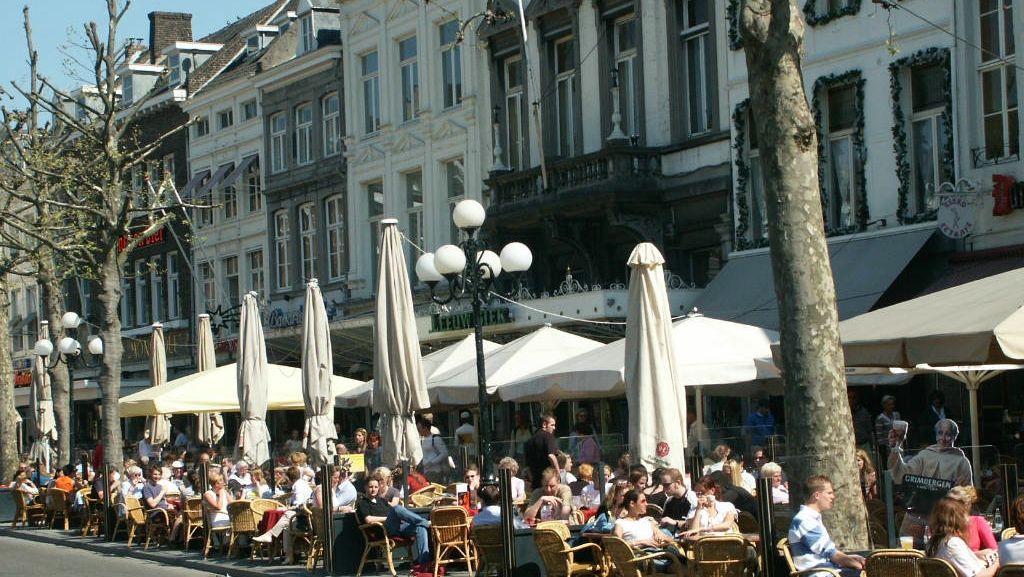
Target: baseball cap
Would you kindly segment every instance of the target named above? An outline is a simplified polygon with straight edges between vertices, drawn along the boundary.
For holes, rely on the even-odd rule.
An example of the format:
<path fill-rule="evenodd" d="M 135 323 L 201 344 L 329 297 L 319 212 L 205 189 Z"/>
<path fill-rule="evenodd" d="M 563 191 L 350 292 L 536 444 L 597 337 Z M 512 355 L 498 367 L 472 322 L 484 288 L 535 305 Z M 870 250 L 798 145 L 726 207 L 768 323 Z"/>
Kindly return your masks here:
<path fill-rule="evenodd" d="M 177 460 L 173 462 L 172 461 L 171 467 L 176 469 L 180 468 L 184 468 L 184 464 L 181 460 Z"/>

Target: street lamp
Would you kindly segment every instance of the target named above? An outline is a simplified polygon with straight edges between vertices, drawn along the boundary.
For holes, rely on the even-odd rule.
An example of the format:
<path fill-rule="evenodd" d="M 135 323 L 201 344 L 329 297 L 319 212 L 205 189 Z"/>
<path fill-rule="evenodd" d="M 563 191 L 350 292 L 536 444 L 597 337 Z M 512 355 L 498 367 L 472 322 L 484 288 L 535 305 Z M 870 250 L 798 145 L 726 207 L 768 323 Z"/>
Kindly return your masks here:
<path fill-rule="evenodd" d="M 494 466 L 490 455 L 489 406 L 487 402 L 486 379 L 483 346 L 481 308 L 488 300 L 490 289 L 495 279 L 501 272 L 514 273 L 527 271 L 532 263 L 532 253 L 526 245 L 518 242 L 509 243 L 501 251 L 500 256 L 489 250 L 477 234 L 486 217 L 486 211 L 480 203 L 470 198 L 457 203 L 453 211 L 452 220 L 458 228 L 465 232 L 466 239 L 456 245 L 448 244 L 439 247 L 435 253 L 425 253 L 417 261 L 415 269 L 418 278 L 429 287 L 432 301 L 438 304 L 446 304 L 455 300 L 469 299 L 472 306 L 472 319 L 475 337 L 478 393 L 480 415 L 477 436 L 477 453 L 482 462 L 482 473 L 487 476 Z M 443 279 L 448 280 L 448 295 L 440 298 L 435 292 L 437 285 Z"/>
<path fill-rule="evenodd" d="M 68 409 L 69 429 L 66 433 L 68 437 L 69 451 L 73 454 L 68 456 L 70 462 L 73 462 L 75 421 L 74 400 L 74 379 L 73 372 L 76 363 L 84 368 L 95 368 L 99 366 L 99 361 L 89 363 L 82 355 L 82 347 L 80 342 L 73 337 L 66 335 L 57 342 L 57 353 L 51 361 L 47 358 L 54 352 L 54 344 L 48 339 L 39 339 L 34 346 L 34 353 L 44 358 L 44 365 L 48 371 L 54 369 L 60 363 L 64 363 L 68 369 L 69 388 Z M 77 313 L 68 311 L 62 317 L 60 323 L 65 331 L 76 331 L 83 320 Z M 87 348 L 90 354 L 95 358 L 103 355 L 103 341 L 97 336 L 92 336 L 87 343 Z M 44 327 L 48 325 L 48 320 L 40 321 Z M 87 474 L 83 470 L 83 477 Z"/>

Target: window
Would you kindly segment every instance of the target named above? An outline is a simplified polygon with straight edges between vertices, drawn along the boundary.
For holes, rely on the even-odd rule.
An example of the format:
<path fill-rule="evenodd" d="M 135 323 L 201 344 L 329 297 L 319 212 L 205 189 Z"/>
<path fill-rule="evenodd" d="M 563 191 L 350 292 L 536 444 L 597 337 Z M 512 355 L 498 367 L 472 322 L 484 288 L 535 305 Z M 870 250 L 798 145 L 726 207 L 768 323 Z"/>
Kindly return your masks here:
<path fill-rule="evenodd" d="M 210 131 L 209 122 L 209 118 L 206 116 L 201 116 L 196 119 L 193 128 L 193 133 L 195 138 L 200 138 L 208 135 Z"/>
<path fill-rule="evenodd" d="M 340 114 L 339 97 L 337 93 L 333 93 L 323 97 L 322 102 L 323 144 L 324 148 L 323 153 L 324 157 L 328 157 L 340 153 L 341 149 L 340 124 Z"/>
<path fill-rule="evenodd" d="M 243 122 L 256 118 L 258 112 L 256 99 L 252 99 L 242 103 L 240 106 L 241 112 L 241 118 Z"/>
<path fill-rule="evenodd" d="M 79 278 L 77 282 L 79 294 L 79 308 L 82 319 L 93 319 L 93 303 L 92 299 L 93 289 L 93 282 L 91 281 Z"/>
<path fill-rule="evenodd" d="M 178 85 L 181 79 L 180 70 L 181 59 L 179 54 L 171 54 L 168 58 L 168 64 L 169 74 L 168 81 L 169 85 L 173 87 Z"/>
<path fill-rule="evenodd" d="M 161 179 L 164 175 L 173 182 L 175 179 L 175 165 L 174 154 L 168 154 L 163 157 L 162 162 L 162 172 Z"/>
<path fill-rule="evenodd" d="M 981 92 L 985 157 L 988 161 L 1019 155 L 1019 125 L 1015 67 L 1015 46 L 1011 0 L 981 0 L 979 4 L 981 59 L 979 69 Z"/>
<path fill-rule="evenodd" d="M 224 304 L 226 309 L 241 303 L 239 271 L 239 264 L 237 256 L 229 256 L 222 260 L 223 271 L 228 302 Z"/>
<path fill-rule="evenodd" d="M 147 260 L 137 260 L 134 264 L 136 289 L 137 293 L 136 302 L 136 314 L 139 324 L 145 324 L 153 322 L 152 309 L 152 295 L 150 294 L 148 281 L 149 273 L 149 268 Z"/>
<path fill-rule="evenodd" d="M 129 270 L 122 281 L 121 319 L 123 327 L 131 327 L 135 325 L 135 304 L 134 281 Z"/>
<path fill-rule="evenodd" d="M 17 289 L 12 289 L 9 298 L 10 298 L 9 307 L 11 320 L 17 321 L 21 319 L 21 291 Z M 11 344 L 12 350 L 22 350 L 22 341 L 20 332 L 11 332 Z"/>
<path fill-rule="evenodd" d="M 286 169 L 287 165 L 285 156 L 286 152 L 286 143 L 287 121 L 285 114 L 280 112 L 271 116 L 270 120 L 271 134 L 270 150 L 271 160 L 271 173 L 278 173 Z"/>
<path fill-rule="evenodd" d="M 362 82 L 363 86 L 364 122 L 364 132 L 368 134 L 377 132 L 381 124 L 379 72 L 378 53 L 374 51 L 363 55 L 361 59 Z"/>
<path fill-rule="evenodd" d="M 747 126 L 747 132 L 749 143 L 747 153 L 748 157 L 749 175 L 747 186 L 750 240 L 757 241 L 767 237 L 767 220 L 763 170 L 759 152 L 759 140 L 754 120 L 748 110 L 746 114 Z"/>
<path fill-rule="evenodd" d="M 827 93 L 826 146 L 826 180 L 825 185 L 828 203 L 827 226 L 832 229 L 849 227 L 857 224 L 854 174 L 854 158 L 853 133 L 856 120 L 856 87 L 853 83 L 829 88 Z"/>
<path fill-rule="evenodd" d="M 509 167 L 513 169 L 522 169 L 525 165 L 525 142 L 524 135 L 528 133 L 524 125 L 525 116 L 523 112 L 524 101 L 523 82 L 523 63 L 521 55 L 506 59 L 503 64 L 505 87 L 505 105 L 507 140 L 508 162 Z"/>
<path fill-rule="evenodd" d="M 202 306 L 204 311 L 209 312 L 216 310 L 216 283 L 214 265 L 210 262 L 204 262 L 199 264 L 200 281 L 202 284 L 202 293 L 203 299 Z"/>
<path fill-rule="evenodd" d="M 944 160 L 944 148 L 949 136 L 949 128 L 944 117 L 946 103 L 943 87 L 945 83 L 946 70 L 940 63 L 910 69 L 911 115 L 910 145 L 911 175 L 911 193 L 908 198 L 908 214 L 918 214 L 935 207 L 935 187 L 952 177 Z"/>
<path fill-rule="evenodd" d="M 641 74 L 637 71 L 637 19 L 633 15 L 614 23 L 613 46 L 613 52 L 615 59 L 615 70 L 619 91 L 619 110 L 621 118 L 620 124 L 622 132 L 627 136 L 639 135 L 641 126 L 639 115 L 640 91 L 639 83 Z"/>
<path fill-rule="evenodd" d="M 217 126 L 218 130 L 222 130 L 229 127 L 233 125 L 233 109 L 227 109 L 217 112 Z"/>
<path fill-rule="evenodd" d="M 383 184 L 379 181 L 366 184 L 366 190 L 368 206 L 368 217 L 370 237 L 371 285 L 374 284 L 377 276 L 378 258 L 378 249 L 381 231 L 381 227 L 380 223 L 383 218 L 384 210 L 384 201 Z"/>
<path fill-rule="evenodd" d="M 167 267 L 166 271 L 168 296 L 167 303 L 167 318 L 171 320 L 180 318 L 181 309 L 180 305 L 181 291 L 178 264 L 178 257 L 176 252 L 171 252 L 166 255 Z"/>
<path fill-rule="evenodd" d="M 314 206 L 311 202 L 310 203 L 299 206 L 298 211 L 300 242 L 301 271 L 304 282 L 317 277 L 316 270 L 316 224 Z"/>
<path fill-rule="evenodd" d="M 713 88 L 710 78 L 711 62 L 712 62 L 708 0 L 682 0 L 680 34 L 683 55 L 682 62 L 684 69 L 684 87 L 687 123 L 687 134 L 694 135 L 705 133 L 713 128 L 712 106 Z"/>
<path fill-rule="evenodd" d="M 573 36 L 557 39 L 553 45 L 553 68 L 555 75 L 555 105 L 556 151 L 558 155 L 565 157 L 571 156 L 574 152 L 575 138 L 574 114 L 575 106 L 575 53 Z"/>
<path fill-rule="evenodd" d="M 399 42 L 399 58 L 402 94 L 402 118 L 403 122 L 414 119 L 419 108 L 419 93 L 417 40 L 414 36 Z"/>
<path fill-rule="evenodd" d="M 315 29 L 313 25 L 313 12 L 305 16 L 300 19 L 300 50 L 299 54 L 304 54 L 312 51 L 316 49 L 316 40 Z"/>
<path fill-rule="evenodd" d="M 446 181 L 446 191 L 448 207 L 448 214 L 451 215 L 455 205 L 465 197 L 465 172 L 463 158 L 455 158 L 444 163 L 444 173 Z M 452 220 L 450 227 L 450 239 L 451 243 L 457 243 L 459 239 L 459 230 Z"/>
<path fill-rule="evenodd" d="M 23 349 L 31 349 L 38 338 L 38 333 L 39 319 L 38 314 L 39 310 L 38 289 L 37 285 L 30 285 L 25 287 L 25 318 L 31 320 L 25 326 L 22 332 L 23 344 Z"/>
<path fill-rule="evenodd" d="M 234 219 L 238 213 L 237 191 L 235 185 L 233 184 L 221 188 L 222 198 L 222 215 L 225 220 Z M 226 166 L 221 166 L 218 171 L 225 170 Z M 231 172 L 231 168 L 227 167 L 227 173 Z"/>
<path fill-rule="evenodd" d="M 265 289 L 263 252 L 260 248 L 247 253 L 249 277 L 248 290 L 253 291 L 262 296 Z"/>
<path fill-rule="evenodd" d="M 345 206 L 344 197 L 336 196 L 327 199 L 325 203 L 325 220 L 327 236 L 328 279 L 333 280 L 340 279 L 345 272 Z"/>
<path fill-rule="evenodd" d="M 300 166 L 312 163 L 312 107 L 310 103 L 305 103 L 296 107 L 295 114 L 296 138 L 296 163 Z"/>
<path fill-rule="evenodd" d="M 276 281 L 278 289 L 286 289 L 290 287 L 290 266 L 289 255 L 290 251 L 289 222 L 288 214 L 286 210 L 281 210 L 275 213 L 274 218 L 275 257 L 277 262 Z"/>
<path fill-rule="evenodd" d="M 153 316 L 155 321 L 167 318 L 167 306 L 165 276 L 165 271 L 161 265 L 163 260 L 161 256 L 154 256 L 151 261 L 150 268 L 150 280 Z"/>
<path fill-rule="evenodd" d="M 253 161 L 246 170 L 245 179 L 248 201 L 248 211 L 251 213 L 261 211 L 263 207 L 263 203 L 259 167 L 257 163 Z"/>
<path fill-rule="evenodd" d="M 122 105 L 130 105 L 133 101 L 133 82 L 132 75 L 128 74 L 122 75 Z"/>
<path fill-rule="evenodd" d="M 417 247 L 425 248 L 424 237 L 422 174 L 420 170 L 404 174 L 407 217 L 407 236 Z M 415 278 L 415 263 L 418 257 L 416 249 L 409 251 L 409 269 L 410 279 Z"/>
<path fill-rule="evenodd" d="M 208 186 L 211 176 L 207 175 L 201 182 L 199 188 L 200 192 L 197 196 L 198 202 L 198 208 L 199 218 L 198 227 L 211 226 L 214 221 L 214 212 L 212 192 L 212 187 Z"/>
<path fill-rule="evenodd" d="M 440 41 L 442 64 L 442 76 L 443 104 L 445 109 L 456 106 L 460 103 L 462 96 L 462 77 L 461 46 L 459 34 L 459 20 L 452 20 L 440 25 Z"/>

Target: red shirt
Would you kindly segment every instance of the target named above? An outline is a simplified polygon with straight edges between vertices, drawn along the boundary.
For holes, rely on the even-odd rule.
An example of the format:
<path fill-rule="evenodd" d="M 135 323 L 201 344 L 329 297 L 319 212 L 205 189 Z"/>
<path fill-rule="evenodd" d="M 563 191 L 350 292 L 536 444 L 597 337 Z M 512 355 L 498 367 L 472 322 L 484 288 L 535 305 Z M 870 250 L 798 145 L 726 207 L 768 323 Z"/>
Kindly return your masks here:
<path fill-rule="evenodd" d="M 986 519 L 981 516 L 970 516 L 969 519 L 967 535 L 965 540 L 969 548 L 973 551 L 978 551 L 986 549 L 996 550 L 998 546 L 991 528 Z"/>
<path fill-rule="evenodd" d="M 408 474 L 407 481 L 409 488 L 410 494 L 415 492 L 429 485 L 429 481 L 422 475 L 417 473 Z"/>
<path fill-rule="evenodd" d="M 56 479 L 54 483 L 54 487 L 65 491 L 69 493 L 69 494 L 74 491 L 74 480 L 71 476 L 65 475 Z"/>

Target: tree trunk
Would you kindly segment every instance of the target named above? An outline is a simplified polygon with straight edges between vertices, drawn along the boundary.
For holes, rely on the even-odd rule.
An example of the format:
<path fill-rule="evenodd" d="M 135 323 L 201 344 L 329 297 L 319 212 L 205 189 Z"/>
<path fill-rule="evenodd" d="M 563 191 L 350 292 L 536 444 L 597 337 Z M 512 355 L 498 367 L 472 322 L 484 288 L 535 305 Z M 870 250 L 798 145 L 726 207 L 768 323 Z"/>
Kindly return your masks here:
<path fill-rule="evenodd" d="M 70 444 L 70 387 L 68 370 L 64 363 L 58 363 L 50 372 L 51 378 L 51 388 L 54 407 L 54 414 L 58 433 L 57 450 L 58 448 L 57 466 L 64 466 L 73 460 Z M 49 340 L 56 345 L 64 335 L 64 330 L 60 322 L 64 311 L 61 299 L 61 288 L 54 274 L 54 264 L 48 250 L 48 254 L 39 256 L 37 280 L 40 287 L 42 317 L 49 322 Z"/>
<path fill-rule="evenodd" d="M 801 52 L 805 23 L 794 0 L 747 0 L 743 13 L 742 33 L 749 77 L 751 112 L 760 138 L 774 285 L 778 297 L 783 377 L 785 382 L 787 447 L 792 469 L 789 475 L 796 485 L 811 475 L 822 474 L 831 477 L 836 493 L 835 508 L 825 521 L 834 540 L 842 549 L 867 550 L 866 514 L 855 458 L 851 414 L 845 393 L 844 361 L 839 336 L 835 292 L 825 235 L 818 177 L 817 137 L 814 120 L 807 102 L 801 71 Z M 803 498 L 798 488 L 794 498 Z"/>
<path fill-rule="evenodd" d="M 0 479 L 6 480 L 12 478 L 19 461 L 17 442 L 18 426 L 14 395 L 14 373 L 13 369 L 11 339 L 9 328 L 10 296 L 6 274 L 0 274 Z"/>
<path fill-rule="evenodd" d="M 101 438 L 104 445 L 105 463 L 118 468 L 123 466 L 123 442 L 118 402 L 120 395 L 120 384 L 122 357 L 121 326 L 119 314 L 122 280 L 122 265 L 120 261 L 116 244 L 114 244 L 98 271 L 98 299 L 101 307 L 100 332 L 104 347 L 99 381 L 102 398 L 102 429 Z"/>

